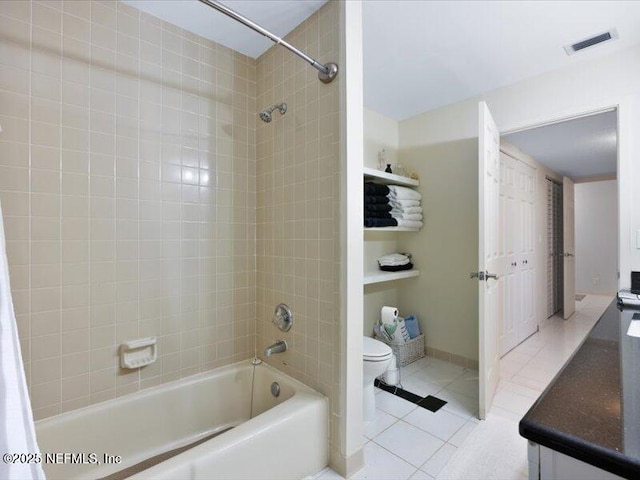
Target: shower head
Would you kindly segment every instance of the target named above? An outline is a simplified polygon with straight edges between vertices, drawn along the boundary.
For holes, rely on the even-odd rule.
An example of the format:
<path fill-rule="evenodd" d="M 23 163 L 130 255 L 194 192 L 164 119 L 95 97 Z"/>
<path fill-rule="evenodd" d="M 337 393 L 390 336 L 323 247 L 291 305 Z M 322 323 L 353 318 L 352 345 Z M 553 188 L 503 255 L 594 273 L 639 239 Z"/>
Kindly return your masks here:
<path fill-rule="evenodd" d="M 270 123 L 272 120 L 272 115 L 273 111 L 277 109 L 281 114 L 285 114 L 287 110 L 287 106 L 285 102 L 277 105 L 274 105 L 265 109 L 259 113 L 259 118 L 266 123 Z"/>

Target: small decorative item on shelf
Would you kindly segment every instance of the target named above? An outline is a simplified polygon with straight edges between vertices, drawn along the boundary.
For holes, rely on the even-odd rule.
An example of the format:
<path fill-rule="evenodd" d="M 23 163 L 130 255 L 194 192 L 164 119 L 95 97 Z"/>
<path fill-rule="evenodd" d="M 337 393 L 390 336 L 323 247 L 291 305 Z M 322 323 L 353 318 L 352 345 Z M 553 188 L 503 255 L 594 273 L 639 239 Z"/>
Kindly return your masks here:
<path fill-rule="evenodd" d="M 381 149 L 378 153 L 378 169 L 384 172 L 387 166 L 387 160 L 386 151 L 385 149 Z"/>
<path fill-rule="evenodd" d="M 408 176 L 406 171 L 401 163 L 396 163 L 393 170 L 396 175 L 407 177 Z"/>
<path fill-rule="evenodd" d="M 391 173 L 389 174 L 393 173 L 391 168 L 391 164 L 387 164 L 385 171 L 387 173 Z"/>
<path fill-rule="evenodd" d="M 419 174 L 414 172 L 412 173 L 411 173 L 409 177 L 412 179 L 417 180 L 419 180 Z"/>

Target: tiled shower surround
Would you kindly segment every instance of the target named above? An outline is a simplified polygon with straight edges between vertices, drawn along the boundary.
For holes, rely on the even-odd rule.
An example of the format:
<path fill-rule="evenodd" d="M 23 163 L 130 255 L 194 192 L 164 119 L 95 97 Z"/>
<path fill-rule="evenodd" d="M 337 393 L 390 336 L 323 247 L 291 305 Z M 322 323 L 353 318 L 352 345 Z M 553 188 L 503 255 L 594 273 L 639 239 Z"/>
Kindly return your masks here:
<path fill-rule="evenodd" d="M 323 84 L 318 80 L 317 71 L 282 48 L 272 48 L 257 60 L 257 105 L 259 109 L 284 101 L 289 106 L 286 115 L 274 114 L 274 121 L 268 124 L 258 121 L 256 132 L 257 158 L 257 350 L 260 355 L 266 346 L 279 339 L 285 339 L 290 347 L 286 354 L 269 357 L 268 362 L 329 397 L 331 401 L 331 446 L 334 453 L 338 447 L 340 338 L 340 298 L 339 283 L 340 249 L 340 83 L 344 77 L 339 74 L 331 84 Z M 286 37 L 288 41 L 322 63 L 333 61 L 340 64 L 339 3 L 330 1 Z M 279 332 L 271 322 L 274 306 L 281 302 L 288 303 L 294 314 L 294 326 L 288 333 Z"/>
<path fill-rule="evenodd" d="M 116 1 L 1 1 L 0 6 L 0 166 L 0 198 L 4 212 L 12 289 L 35 418 L 50 416 L 248 358 L 279 338 L 287 339 L 290 350 L 267 361 L 331 398 L 331 442 L 334 452 L 338 446 L 340 333 L 339 299 L 339 223 L 340 153 L 339 76 L 331 85 L 321 84 L 314 69 L 278 46 L 270 49 L 256 61 Z M 330 1 L 287 36 L 287 40 L 323 62 L 339 60 L 339 3 Z M 148 336 L 159 337 L 159 359 L 155 364 L 133 371 L 118 368 L 118 346 L 124 341 Z M 275 305 L 286 301 L 294 312 L 294 328 L 284 335 L 270 323 Z M 285 101 L 289 110 L 268 125 L 256 119 L 258 110 Z"/>
<path fill-rule="evenodd" d="M 4 213 L 12 288 L 34 414 L 40 419 L 253 356 L 255 341 L 255 225 L 256 203 L 255 175 L 256 61 L 118 2 L 60 1 L 1 1 L 0 6 L 0 146 L 0 197 Z M 159 361 L 138 371 L 118 368 L 117 346 L 124 341 L 149 336 L 159 337 Z"/>

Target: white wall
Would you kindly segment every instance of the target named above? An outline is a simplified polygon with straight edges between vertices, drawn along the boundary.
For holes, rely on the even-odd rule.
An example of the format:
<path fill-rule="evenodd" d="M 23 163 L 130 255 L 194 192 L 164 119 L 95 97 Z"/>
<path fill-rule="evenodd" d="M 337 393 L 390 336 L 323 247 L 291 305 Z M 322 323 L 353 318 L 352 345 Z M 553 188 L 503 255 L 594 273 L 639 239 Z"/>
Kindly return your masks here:
<path fill-rule="evenodd" d="M 583 293 L 606 294 L 614 295 L 617 290 L 617 262 L 618 250 L 617 239 L 613 232 L 617 232 L 617 180 L 604 181 L 575 184 L 575 233 L 576 291 Z"/>
<path fill-rule="evenodd" d="M 347 479 L 364 464 L 363 444 L 362 389 L 363 375 L 362 362 L 363 274 L 363 223 L 363 184 L 362 180 L 364 145 L 362 11 L 362 2 L 358 1 L 339 2 L 340 62 L 341 70 L 337 81 L 340 88 L 340 143 L 341 147 L 340 206 L 340 308 L 341 332 L 339 397 L 340 401 L 340 418 L 332 417 L 329 424 L 339 423 L 340 449 L 330 448 L 330 466 Z M 325 16 L 325 21 L 335 22 L 335 18 Z"/>

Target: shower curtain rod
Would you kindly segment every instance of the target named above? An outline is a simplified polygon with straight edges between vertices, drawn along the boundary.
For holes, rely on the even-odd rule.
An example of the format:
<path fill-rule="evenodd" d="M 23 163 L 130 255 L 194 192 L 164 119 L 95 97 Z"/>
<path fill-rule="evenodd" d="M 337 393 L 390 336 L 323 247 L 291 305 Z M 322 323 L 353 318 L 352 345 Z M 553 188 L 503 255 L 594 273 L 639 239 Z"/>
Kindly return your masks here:
<path fill-rule="evenodd" d="M 216 1 L 210 0 L 199 0 L 199 1 L 241 23 L 268 38 L 276 43 L 286 48 L 307 62 L 319 71 L 318 78 L 324 83 L 330 83 L 336 76 L 338 72 L 338 68 L 337 64 L 330 62 L 324 65 L 318 62 L 279 37 L 235 11 Z"/>

